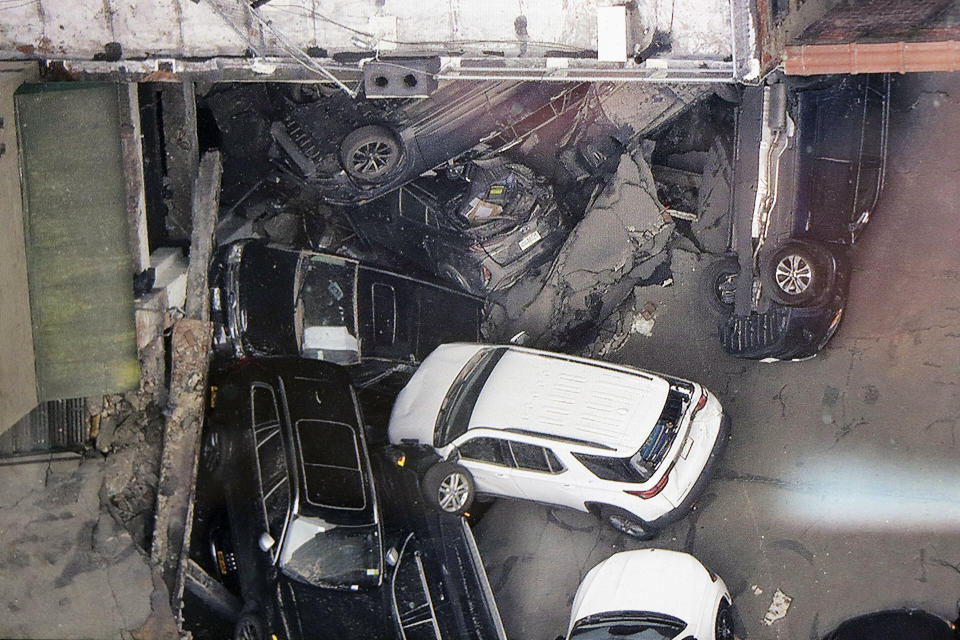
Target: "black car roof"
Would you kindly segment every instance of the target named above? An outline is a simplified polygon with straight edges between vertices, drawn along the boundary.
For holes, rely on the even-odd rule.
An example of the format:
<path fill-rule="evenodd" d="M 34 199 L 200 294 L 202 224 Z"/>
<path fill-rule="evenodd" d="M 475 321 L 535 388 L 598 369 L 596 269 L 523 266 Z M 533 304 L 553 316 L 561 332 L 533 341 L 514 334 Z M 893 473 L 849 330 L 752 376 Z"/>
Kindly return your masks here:
<path fill-rule="evenodd" d="M 843 623 L 834 631 L 825 636 L 823 640 L 876 640 L 880 639 L 899 640 L 956 640 L 960 637 L 950 624 L 938 616 L 922 610 L 901 609 L 876 612 L 854 618 Z"/>
<path fill-rule="evenodd" d="M 364 433 L 348 374 L 342 367 L 323 361 L 284 356 L 245 359 L 218 376 L 222 384 L 250 385 L 257 382 L 267 384 L 279 392 L 280 381 L 285 394 L 276 400 L 286 407 L 283 423 L 289 417 L 290 446 L 293 450 L 299 499 L 297 509 L 299 514 L 320 517 L 334 524 L 349 525 L 366 525 L 375 523 L 378 519 L 375 495 L 371 480 Z M 333 465 L 330 456 L 342 456 L 346 454 L 347 458 Z M 241 391 L 234 401 L 243 402 L 247 396 Z"/>

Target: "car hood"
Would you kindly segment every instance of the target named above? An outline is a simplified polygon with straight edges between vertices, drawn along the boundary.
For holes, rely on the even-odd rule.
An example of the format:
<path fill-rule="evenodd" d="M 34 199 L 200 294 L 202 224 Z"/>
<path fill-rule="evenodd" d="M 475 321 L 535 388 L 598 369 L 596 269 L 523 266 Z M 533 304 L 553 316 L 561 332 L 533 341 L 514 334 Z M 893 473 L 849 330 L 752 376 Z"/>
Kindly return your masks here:
<path fill-rule="evenodd" d="M 586 363 L 556 354 L 548 354 L 525 349 L 511 348 L 501 359 L 485 383 L 470 419 L 469 428 L 488 426 L 513 427 L 570 438 L 591 441 L 616 449 L 619 455 L 630 455 L 636 452 L 649 435 L 661 415 L 670 385 L 664 378 Z"/>
<path fill-rule="evenodd" d="M 435 422 L 442 402 L 453 381 L 470 358 L 486 346 L 474 344 L 446 344 L 435 349 L 423 362 L 397 397 L 392 410 L 388 430 L 390 443 L 399 444 L 405 440 L 412 440 L 424 444 L 432 445 Z"/>
<path fill-rule="evenodd" d="M 714 582 L 702 564 L 689 554 L 661 549 L 639 549 L 615 554 L 589 571 L 576 592 L 571 612 L 570 627 L 577 621 L 589 616 L 606 612 L 639 611 L 665 614 L 676 617 L 688 625 L 681 637 L 699 630 L 689 628 L 701 620 L 706 609 L 712 609 L 717 601 L 710 594 L 720 586 L 725 591 L 722 581 Z"/>

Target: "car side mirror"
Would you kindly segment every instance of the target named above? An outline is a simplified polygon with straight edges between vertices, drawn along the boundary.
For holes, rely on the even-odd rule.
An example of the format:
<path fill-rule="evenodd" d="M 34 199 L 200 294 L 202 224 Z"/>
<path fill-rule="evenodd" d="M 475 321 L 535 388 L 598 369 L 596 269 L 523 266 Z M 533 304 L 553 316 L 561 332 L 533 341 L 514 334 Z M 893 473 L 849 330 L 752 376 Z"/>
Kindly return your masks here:
<path fill-rule="evenodd" d="M 399 553 L 395 547 L 390 547 L 385 554 L 385 561 L 388 566 L 393 567 L 397 565 L 399 558 Z"/>
<path fill-rule="evenodd" d="M 528 342 L 529 336 L 525 330 L 522 330 L 510 338 L 509 343 L 515 345 L 520 346 L 524 346 Z"/>
<path fill-rule="evenodd" d="M 263 532 L 258 539 L 258 543 L 259 547 L 263 552 L 267 552 L 271 550 L 275 544 L 274 538 L 267 532 Z"/>

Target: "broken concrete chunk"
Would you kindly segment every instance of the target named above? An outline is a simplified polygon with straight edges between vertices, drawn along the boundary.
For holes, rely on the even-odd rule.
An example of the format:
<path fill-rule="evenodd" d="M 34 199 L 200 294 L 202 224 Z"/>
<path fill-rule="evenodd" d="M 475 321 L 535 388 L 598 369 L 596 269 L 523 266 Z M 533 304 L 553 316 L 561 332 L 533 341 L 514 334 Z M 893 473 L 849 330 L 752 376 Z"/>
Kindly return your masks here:
<path fill-rule="evenodd" d="M 763 623 L 768 626 L 772 625 L 774 621 L 784 618 L 792 602 L 792 597 L 787 595 L 778 588 L 773 595 L 772 601 L 763 619 Z"/>

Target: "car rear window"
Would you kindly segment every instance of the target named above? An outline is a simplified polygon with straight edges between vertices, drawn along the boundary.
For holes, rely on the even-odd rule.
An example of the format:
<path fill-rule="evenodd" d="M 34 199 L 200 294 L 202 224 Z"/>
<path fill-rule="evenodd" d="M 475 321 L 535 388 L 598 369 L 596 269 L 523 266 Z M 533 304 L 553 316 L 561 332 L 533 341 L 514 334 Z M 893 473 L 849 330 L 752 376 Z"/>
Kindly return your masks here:
<path fill-rule="evenodd" d="M 344 423 L 319 420 L 299 420 L 297 424 L 297 435 L 300 447 L 307 502 L 317 506 L 356 510 L 366 508 L 366 483 L 362 466 L 359 441 L 354 427 Z"/>

